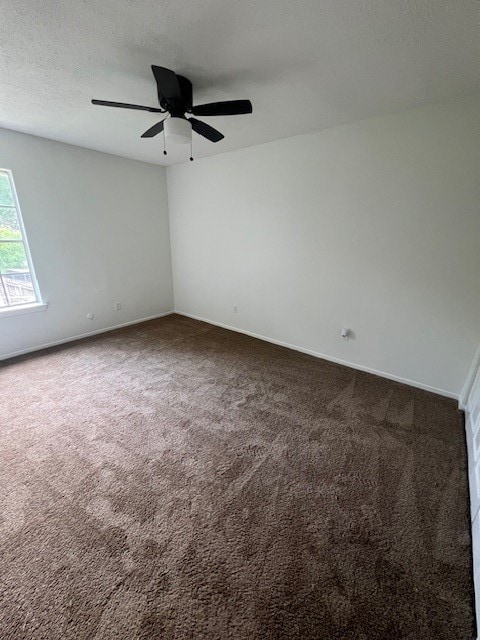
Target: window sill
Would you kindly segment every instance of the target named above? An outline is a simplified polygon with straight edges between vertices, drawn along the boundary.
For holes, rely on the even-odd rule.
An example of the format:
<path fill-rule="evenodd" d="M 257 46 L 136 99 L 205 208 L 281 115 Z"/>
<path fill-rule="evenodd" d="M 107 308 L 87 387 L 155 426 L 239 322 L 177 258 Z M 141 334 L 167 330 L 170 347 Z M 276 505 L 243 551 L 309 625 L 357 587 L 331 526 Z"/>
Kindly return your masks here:
<path fill-rule="evenodd" d="M 36 302 L 31 304 L 8 307 L 0 309 L 0 318 L 10 316 L 21 315 L 38 312 L 46 311 L 48 307 L 48 303 L 44 302 L 40 303 Z"/>

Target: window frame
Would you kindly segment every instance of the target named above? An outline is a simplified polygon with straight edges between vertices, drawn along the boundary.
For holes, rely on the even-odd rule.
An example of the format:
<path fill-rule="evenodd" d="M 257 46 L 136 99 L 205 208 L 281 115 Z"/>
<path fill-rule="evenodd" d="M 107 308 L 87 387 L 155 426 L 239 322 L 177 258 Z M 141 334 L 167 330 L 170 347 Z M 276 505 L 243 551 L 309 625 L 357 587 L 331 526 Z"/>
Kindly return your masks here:
<path fill-rule="evenodd" d="M 0 207 L 14 209 L 17 215 L 17 220 L 21 235 L 21 239 L 17 240 L 5 240 L 0 242 L 10 242 L 21 243 L 23 246 L 32 283 L 36 301 L 23 303 L 9 304 L 0 308 L 0 317 L 5 316 L 17 315 L 38 311 L 46 310 L 48 305 L 44 302 L 42 298 L 31 255 L 28 239 L 25 228 L 14 180 L 12 170 L 0 167 L 0 173 L 6 174 L 8 179 L 11 192 L 13 199 L 13 205 L 0 205 Z M 7 300 L 8 298 L 3 281 L 5 274 L 1 274 L 0 281 L 0 285 L 3 289 Z"/>

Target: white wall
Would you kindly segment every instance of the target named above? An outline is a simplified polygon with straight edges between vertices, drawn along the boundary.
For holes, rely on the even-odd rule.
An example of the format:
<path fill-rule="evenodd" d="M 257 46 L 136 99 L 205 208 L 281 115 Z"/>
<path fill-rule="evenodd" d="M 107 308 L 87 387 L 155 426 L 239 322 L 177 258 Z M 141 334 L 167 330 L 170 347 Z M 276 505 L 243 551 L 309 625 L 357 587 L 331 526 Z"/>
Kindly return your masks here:
<path fill-rule="evenodd" d="M 167 168 L 167 177 L 173 257 L 175 304 L 177 310 L 287 343 L 458 397 L 480 338 L 480 239 L 479 176 L 480 159 L 479 126 L 480 99 L 472 98 L 442 105 L 434 105 L 348 125 L 307 136 L 300 136 Z M 338 337 L 343 324 L 355 332 L 355 338 L 347 342 Z M 285 117 L 296 117 L 287 109 Z"/>
<path fill-rule="evenodd" d="M 48 311 L 12 317 L 0 317 L 0 357 L 51 342 L 170 311 L 173 306 L 170 245 L 165 173 L 163 168 L 96 152 L 6 130 L 0 128 L 0 167 L 12 170 L 34 264 L 43 297 L 49 304 Z M 114 312 L 114 301 L 122 301 L 122 311 Z M 90 312 L 95 314 L 94 321 L 85 317 Z"/>

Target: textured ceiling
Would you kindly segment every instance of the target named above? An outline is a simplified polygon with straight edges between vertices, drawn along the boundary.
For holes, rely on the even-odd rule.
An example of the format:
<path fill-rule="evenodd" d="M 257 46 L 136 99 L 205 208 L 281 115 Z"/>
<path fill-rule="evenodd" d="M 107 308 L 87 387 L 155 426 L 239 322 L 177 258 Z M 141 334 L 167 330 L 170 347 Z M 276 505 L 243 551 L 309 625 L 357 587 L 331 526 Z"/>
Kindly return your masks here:
<path fill-rule="evenodd" d="M 473 0 L 45 0 L 0 0 L 0 126 L 152 163 L 165 164 L 161 137 L 140 140 L 141 133 L 159 119 L 156 114 L 91 106 L 91 97 L 157 106 L 155 84 L 149 67 L 152 63 L 170 68 L 192 79 L 195 103 L 250 97 L 255 109 L 251 116 L 203 118 L 226 134 L 226 139 L 214 145 L 194 135 L 194 155 L 200 157 L 424 104 L 469 94 L 479 89 L 479 30 L 480 2 Z M 188 147 L 177 147 L 167 158 L 176 163 L 189 155 Z"/>

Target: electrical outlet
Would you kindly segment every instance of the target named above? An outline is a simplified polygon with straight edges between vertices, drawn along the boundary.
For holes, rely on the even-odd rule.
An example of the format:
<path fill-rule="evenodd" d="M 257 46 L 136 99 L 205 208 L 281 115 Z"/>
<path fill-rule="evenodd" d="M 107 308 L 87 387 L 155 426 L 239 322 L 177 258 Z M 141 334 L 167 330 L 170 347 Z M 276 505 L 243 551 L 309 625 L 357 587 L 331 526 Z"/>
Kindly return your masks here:
<path fill-rule="evenodd" d="M 235 314 L 238 313 L 238 306 L 235 305 L 233 308 L 233 311 Z"/>
<path fill-rule="evenodd" d="M 119 311 L 121 310 L 122 306 L 121 302 L 115 302 L 114 305 L 114 309 L 115 311 Z"/>

